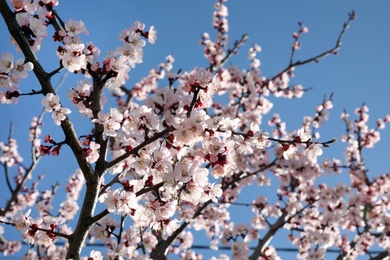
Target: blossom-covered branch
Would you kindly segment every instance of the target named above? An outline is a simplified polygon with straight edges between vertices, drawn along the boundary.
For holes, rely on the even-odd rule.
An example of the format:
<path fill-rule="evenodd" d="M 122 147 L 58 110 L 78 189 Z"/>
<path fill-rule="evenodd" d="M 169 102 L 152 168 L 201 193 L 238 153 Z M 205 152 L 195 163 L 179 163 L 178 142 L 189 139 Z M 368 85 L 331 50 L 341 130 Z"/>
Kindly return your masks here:
<path fill-rule="evenodd" d="M 20 231 L 24 242 L 35 245 L 25 255 L 30 258 L 73 259 L 202 259 L 193 246 L 197 232 L 203 232 L 209 239 L 211 249 L 230 247 L 231 259 L 279 259 L 273 237 L 287 233 L 286 239 L 298 249 L 298 259 L 324 259 L 328 248 L 339 250 L 339 258 L 353 258 L 368 251 L 374 245 L 383 248 L 383 252 L 369 257 L 375 258 L 386 257 L 390 241 L 387 226 L 389 221 L 387 204 L 389 176 L 385 174 L 374 177 L 369 174 L 363 151 L 374 146 L 380 139 L 379 131 L 390 121 L 389 115 L 377 120 L 375 128 L 368 127 L 368 108 L 364 105 L 356 110 L 357 119 L 351 119 L 346 112 L 341 116 L 346 125 L 346 134 L 339 139 L 346 144 L 345 160 L 323 158 L 323 148 L 332 148 L 336 138 L 323 139 L 321 132 L 333 106 L 333 94 L 326 96 L 316 107 L 313 115 L 305 114 L 299 127 L 292 129 L 274 109 L 273 98 L 299 98 L 310 93 L 301 85 L 292 83 L 294 69 L 338 52 L 347 29 L 356 16 L 353 11 L 339 34 L 334 47 L 303 60 L 295 60 L 296 53 L 301 47 L 301 35 L 310 32 L 302 22 L 294 36 L 287 67 L 274 76 L 266 77 L 261 70 L 260 45 L 254 43 L 248 47 L 248 68 L 239 68 L 226 62 L 243 50 L 249 35 L 244 34 L 230 46 L 229 40 L 228 7 L 225 0 L 216 0 L 212 23 L 216 34 L 203 33 L 200 41 L 207 64 L 186 71 L 175 68 L 175 58 L 169 55 L 139 80 L 133 79 L 133 69 L 144 60 L 145 45 L 157 42 L 156 26 L 136 21 L 118 33 L 119 45 L 102 56 L 100 48 L 91 42 L 87 24 L 77 19 L 62 19 L 59 0 L 34 1 L 14 0 L 8 2 L 0 0 L 0 11 L 8 27 L 12 43 L 23 58 L 17 59 L 10 53 L 2 53 L 0 59 L 0 101 L 1 105 L 22 103 L 36 95 L 42 95 L 42 101 L 28 105 L 43 108 L 51 117 L 43 127 L 43 117 L 35 118 L 30 127 L 31 165 L 24 167 L 13 136 L 0 143 L 0 161 L 11 197 L 0 210 L 0 223 Z M 77 163 L 77 169 L 70 169 L 70 162 L 61 167 L 61 173 L 70 173 L 63 188 L 60 179 L 52 185 L 38 189 L 46 176 L 33 174 L 43 155 L 50 161 L 54 155 L 69 162 L 65 149 L 68 145 Z M 43 41 L 49 41 L 49 31 L 57 48 L 50 54 L 58 65 L 50 69 L 44 68 L 37 57 Z M 62 71 L 76 75 L 78 82 L 70 83 L 66 97 L 51 86 L 52 77 Z M 21 241 L 7 241 L 8 234 L 0 227 L 1 251 L 9 255 L 21 249 Z M 351 183 L 332 186 L 321 181 L 324 174 L 338 174 L 347 171 Z M 251 219 L 234 219 L 231 215 L 237 205 L 249 205 Z M 40 83 L 40 89 L 22 90 L 31 70 Z M 94 250 L 84 257 L 83 247 L 100 240 L 105 246 L 101 251 Z M 251 187 L 258 189 L 252 201 L 239 202 L 243 192 Z M 73 128 L 73 123 L 80 118 L 90 127 Z M 228 255 L 220 253 L 218 259 L 229 259 Z M 55 169 L 49 168 L 50 178 Z M 62 202 L 55 204 L 63 194 Z"/>

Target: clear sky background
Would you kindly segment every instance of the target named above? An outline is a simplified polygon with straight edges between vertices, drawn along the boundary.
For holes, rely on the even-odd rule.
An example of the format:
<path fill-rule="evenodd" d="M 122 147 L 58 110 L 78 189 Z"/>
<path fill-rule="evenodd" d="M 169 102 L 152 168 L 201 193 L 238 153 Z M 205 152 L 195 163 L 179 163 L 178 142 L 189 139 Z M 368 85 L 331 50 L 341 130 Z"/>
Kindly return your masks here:
<path fill-rule="evenodd" d="M 250 34 L 248 42 L 240 51 L 240 55 L 229 61 L 241 68 L 248 68 L 247 52 L 252 43 L 257 43 L 263 48 L 259 56 L 262 64 L 261 69 L 265 76 L 272 77 L 288 65 L 293 40 L 292 33 L 298 30 L 297 22 L 303 22 L 309 29 L 309 33 L 301 36 L 302 47 L 296 54 L 296 59 L 306 59 L 333 47 L 349 12 L 356 10 L 357 17 L 344 37 L 342 47 L 337 56 L 330 56 L 319 62 L 296 68 L 291 84 L 301 84 L 306 88 L 313 88 L 300 100 L 272 99 L 274 107 L 270 114 L 279 113 L 290 131 L 300 128 L 303 116 L 314 115 L 316 105 L 321 103 L 325 94 L 334 93 L 334 107 L 331 111 L 330 118 L 322 130 L 322 140 L 338 139 L 346 131 L 339 114 L 345 109 L 352 115 L 355 108 L 364 102 L 370 109 L 371 126 L 375 128 L 375 120 L 389 114 L 390 81 L 389 77 L 390 63 L 390 2 L 384 0 L 372 2 L 366 1 L 308 1 L 236 1 L 232 0 L 227 3 L 229 11 L 229 26 L 230 44 L 244 33 Z M 175 57 L 174 70 L 190 70 L 196 67 L 207 67 L 208 63 L 198 42 L 203 32 L 209 32 L 215 35 L 211 22 L 214 2 L 205 0 L 193 1 L 174 0 L 170 1 L 98 1 L 94 0 L 74 1 L 60 1 L 57 11 L 64 21 L 70 19 L 83 20 L 89 31 L 89 35 L 83 36 L 84 42 L 91 41 L 101 49 L 103 55 L 121 44 L 117 37 L 120 32 L 138 20 L 146 24 L 147 29 L 152 24 L 157 30 L 157 42 L 153 45 L 148 44 L 144 51 L 144 62 L 131 71 L 127 87 L 131 87 L 170 54 Z M 20 147 L 28 147 L 28 128 L 32 117 L 38 115 L 42 108 L 40 104 L 42 96 L 20 98 L 19 105 L 0 105 L 0 142 L 8 138 L 10 121 L 14 126 L 14 137 L 18 138 Z M 74 172 L 76 165 L 67 148 L 61 150 L 61 157 L 44 157 L 35 174 L 45 174 L 45 181 L 51 184 L 57 181 L 65 183 L 69 174 Z M 364 154 L 371 176 L 390 171 L 388 147 L 390 143 L 390 131 L 385 129 L 381 133 L 382 141 L 371 151 L 366 150 Z M 65 99 L 68 89 L 75 86 L 80 77 L 69 75 L 65 80 L 59 92 L 64 106 L 73 109 L 70 119 L 74 121 L 78 134 L 86 134 L 92 126 L 81 120 L 73 106 Z M 55 70 L 59 64 L 55 53 L 58 43 L 51 43 L 50 38 L 43 45 L 38 57 L 47 71 Z M 50 115 L 46 115 L 43 135 L 50 134 L 60 142 L 62 134 L 52 121 Z M 0 18 L 0 52 L 10 51 L 14 53 L 14 47 L 9 46 L 9 39 L 5 34 L 5 22 Z M 342 158 L 344 143 L 338 142 L 325 152 L 319 159 L 338 157 Z M 273 193 L 254 188 L 245 192 L 239 202 L 249 203 L 262 192 L 272 197 Z M 21 84 L 21 91 L 27 92 L 40 89 L 31 72 L 28 79 Z M 332 176 L 322 179 L 332 184 L 348 180 L 342 176 Z M 271 244 L 277 247 L 286 247 L 287 238 L 282 237 Z M 20 152 L 25 156 L 26 164 L 29 160 L 29 149 L 25 149 Z M 279 254 L 285 259 L 289 257 L 295 258 L 295 253 Z M 245 214 L 233 214 L 238 223 Z M 63 73 L 53 78 L 53 86 L 57 83 Z M 4 188 L 4 177 L 0 174 L 0 188 Z M 59 192 L 57 200 L 59 204 L 63 198 Z M 205 245 L 208 241 L 200 241 L 195 243 Z M 244 209 L 248 212 L 247 219 L 250 219 L 250 209 Z M 41 184 L 40 188 L 45 189 L 50 187 Z M 205 257 L 211 252 L 202 251 Z M 265 130 L 269 127 L 265 124 L 261 127 Z M 15 54 L 15 59 L 22 57 Z M 237 208 L 241 213 L 243 208 Z"/>

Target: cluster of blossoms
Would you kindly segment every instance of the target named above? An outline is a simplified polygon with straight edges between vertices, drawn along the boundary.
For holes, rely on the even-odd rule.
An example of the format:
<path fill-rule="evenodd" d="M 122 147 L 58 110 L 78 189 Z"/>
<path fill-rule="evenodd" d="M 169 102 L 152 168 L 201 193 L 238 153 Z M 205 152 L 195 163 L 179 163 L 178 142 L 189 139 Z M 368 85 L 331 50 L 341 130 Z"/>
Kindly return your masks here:
<path fill-rule="evenodd" d="M 20 214 L 15 216 L 14 221 L 15 228 L 21 232 L 25 242 L 31 244 L 37 242 L 44 245 L 44 246 L 48 247 L 54 243 L 55 236 L 48 232 L 40 232 L 39 229 L 40 227 L 45 228 L 52 231 L 57 228 L 57 224 L 59 224 L 55 218 L 50 217 L 33 219 L 30 215 L 30 210 L 24 214 Z"/>
<path fill-rule="evenodd" d="M 52 117 L 56 125 L 61 125 L 61 122 L 67 118 L 67 115 L 71 113 L 71 110 L 67 108 L 62 107 L 59 96 L 52 93 L 48 93 L 42 101 L 42 105 L 43 105 L 46 112 L 52 112 Z"/>
<path fill-rule="evenodd" d="M 47 21 L 53 17 L 53 13 L 51 11 L 51 7 L 58 5 L 58 1 L 54 0 L 42 1 L 34 1 L 34 2 L 23 0 L 14 0 L 10 2 L 16 13 L 16 20 L 21 27 L 33 51 L 40 51 L 42 40 L 47 37 Z M 16 45 L 17 45 L 16 41 L 12 37 L 11 42 Z"/>
<path fill-rule="evenodd" d="M 68 97 L 76 107 L 79 112 L 84 116 L 86 116 L 90 118 L 93 118 L 93 116 L 91 108 L 92 101 L 93 87 L 92 85 L 89 81 L 85 80 L 78 83 L 77 87 L 70 89 L 68 93 Z M 100 105 L 103 106 L 105 102 L 105 98 L 101 98 L 101 100 Z"/>
<path fill-rule="evenodd" d="M 27 72 L 33 70 L 33 65 L 31 62 L 27 62 L 23 59 L 19 59 L 14 62 L 14 58 L 12 54 L 8 53 L 2 53 L 0 60 L 0 104 L 8 103 L 7 104 L 11 103 L 16 104 L 20 94 L 18 88 L 19 88 L 18 84 L 21 79 L 25 79 L 28 73 Z"/>
<path fill-rule="evenodd" d="M 204 47 L 204 53 L 206 58 L 210 61 L 210 65 L 216 68 L 221 68 L 223 60 L 226 55 L 225 51 L 228 40 L 228 35 L 227 33 L 229 30 L 227 15 L 228 17 L 228 11 L 227 6 L 222 3 L 226 0 L 219 0 L 215 5 L 216 10 L 213 14 L 213 26 L 218 32 L 217 40 L 214 42 L 210 39 L 210 35 L 208 33 L 204 33 L 200 42 Z"/>
<path fill-rule="evenodd" d="M 0 163 L 7 166 L 7 167 L 11 167 L 17 165 L 23 161 L 23 159 L 20 155 L 18 149 L 17 141 L 14 139 L 10 139 L 7 145 L 3 142 L 0 142 L 0 149 L 2 153 L 2 155 L 0 158 Z"/>
<path fill-rule="evenodd" d="M 260 71 L 261 60 L 257 57 L 262 48 L 256 44 L 248 49 L 249 69 L 241 70 L 234 66 L 224 67 L 224 63 L 246 40 L 246 35 L 228 50 L 228 10 L 223 0 L 219 0 L 215 5 L 212 23 L 218 34 L 214 42 L 206 32 L 200 40 L 210 66 L 176 74 L 172 73 L 174 58 L 170 56 L 130 89 L 125 88 L 130 70 L 143 61 L 143 50 L 147 39 L 152 45 L 156 39 L 156 30 L 152 25 L 147 32 L 144 24 L 137 22 L 121 32 L 118 38 L 123 43 L 99 62 L 100 50 L 91 43 L 84 43 L 79 35 L 88 33 L 83 22 L 72 20 L 57 25 L 54 40 L 63 44 L 56 50 L 62 69 L 85 76 L 75 87 L 69 90 L 68 97 L 78 110 L 95 127 L 90 133 L 74 138 L 66 132 L 66 141 L 58 143 L 48 134 L 42 140 L 48 145 L 40 145 L 41 119 L 33 119 L 30 130 L 30 140 L 34 149 L 33 164 L 29 167 L 23 167 L 15 140 L 10 138 L 8 144 L 0 143 L 1 154 L 0 163 L 6 169 L 18 166 L 18 173 L 15 178 L 16 188 L 10 188 L 11 192 L 21 190 L 0 213 L 0 220 L 4 223 L 8 222 L 21 232 L 25 242 L 39 246 L 42 255 L 31 249 L 25 257 L 60 259 L 78 257 L 74 252 L 79 252 L 85 241 L 72 241 L 72 236 L 87 237 L 90 243 L 101 241 L 106 247 L 106 252 L 92 251 L 87 259 L 159 259 L 168 254 L 177 254 L 182 259 L 203 259 L 201 255 L 192 250 L 194 235 L 187 227 L 197 231 L 203 230 L 210 239 L 210 248 L 217 251 L 220 245 L 231 247 L 231 259 L 247 259 L 251 251 L 250 245 L 257 243 L 260 259 L 280 259 L 275 248 L 268 243 L 281 227 L 289 230 L 288 240 L 299 249 L 298 259 L 324 259 L 328 248 L 335 247 L 340 248 L 340 256 L 353 258 L 366 252 L 374 243 L 387 250 L 390 246 L 386 231 L 390 222 L 388 200 L 390 183 L 388 174 L 369 179 L 362 157 L 362 148 L 372 148 L 380 139 L 379 131 L 390 121 L 390 116 L 377 120 L 375 129 L 368 128 L 368 109 L 365 105 L 356 110 L 357 120 L 352 120 L 345 112 L 342 117 L 347 127 L 347 134 L 341 139 L 347 142 L 345 163 L 335 159 L 317 162 L 323 148 L 336 141 L 320 142 L 318 130 L 327 119 L 333 106 L 331 97 L 315 109 L 314 116 L 304 116 L 301 129 L 287 133 L 287 125 L 277 113 L 268 122 L 269 132 L 265 131 L 264 117 L 273 110 L 272 98 L 301 98 L 305 91 L 301 85 L 291 85 L 294 68 L 293 55 L 300 47 L 299 36 L 309 30 L 301 24 L 294 36 L 290 66 L 273 77 L 265 78 Z M 59 150 L 65 143 L 73 148 L 80 167 L 68 180 L 65 199 L 56 209 L 52 205 L 59 183 L 42 192 L 37 191 L 38 180 L 29 189 L 24 184 L 40 155 L 59 155 Z M 28 39 L 31 49 L 38 50 L 42 39 L 47 36 L 47 26 L 57 21 L 52 9 L 59 1 L 38 1 L 12 0 L 11 4 L 16 14 L 16 19 Z M 11 54 L 2 54 L 0 61 L 0 86 L 7 92 L 0 92 L 1 103 L 12 103 L 19 95 L 17 84 L 33 68 L 32 63 L 21 60 L 14 62 Z M 257 184 L 265 193 L 273 181 L 279 184 L 274 202 L 270 196 L 258 195 L 249 206 L 253 214 L 250 224 L 234 222 L 231 214 L 243 188 Z M 47 93 L 42 102 L 46 112 L 51 112 L 55 125 L 61 125 L 70 113 L 69 109 L 62 107 L 59 96 Z M 334 187 L 317 183 L 323 172 L 340 174 L 343 169 L 348 169 L 352 186 L 341 184 Z M 21 243 L 8 241 L 0 250 L 10 254 L 20 249 Z M 118 106 L 104 111 L 103 106 L 109 102 L 103 90 L 110 91 Z M 30 212 L 14 214 L 35 204 L 40 217 L 32 218 Z M 79 213 L 83 216 L 74 230 L 68 225 Z M 79 207 L 78 200 L 85 185 L 86 191 L 83 206 Z M 71 242 L 61 246 L 55 243 L 60 239 Z M 356 237 L 348 238 L 347 232 L 356 232 Z M 230 259 L 227 255 L 221 254 L 218 259 Z M 166 78 L 169 85 L 158 86 Z M 131 218 L 131 224 L 127 226 L 126 218 Z"/>
<path fill-rule="evenodd" d="M 298 147 L 297 144 L 299 144 L 304 143 L 305 145 L 304 153 L 309 160 L 316 161 L 318 156 L 322 155 L 323 152 L 321 148 L 322 144 L 310 142 L 311 136 L 310 138 L 310 134 L 308 134 L 308 130 L 302 128 L 297 131 L 297 135 L 294 139 L 294 141 L 292 144 L 286 143 L 282 144 L 283 154 L 284 159 L 288 160 L 292 158 L 296 155 L 298 151 Z"/>
<path fill-rule="evenodd" d="M 58 47 L 57 51 L 57 55 L 61 62 L 62 66 L 70 72 L 73 73 L 83 70 L 86 70 L 87 62 L 92 63 L 98 55 L 99 51 L 96 47 L 91 44 L 84 44 L 78 35 L 82 33 L 87 34 L 87 30 L 82 21 L 75 21 L 72 19 L 65 24 L 65 30 L 57 33 L 64 44 L 64 47 Z"/>
<path fill-rule="evenodd" d="M 128 79 L 128 73 L 130 69 L 135 67 L 136 64 L 142 63 L 143 59 L 143 47 L 147 44 L 143 38 L 148 39 L 149 43 L 153 44 L 156 39 L 156 31 L 152 25 L 148 31 L 145 31 L 145 25 L 137 21 L 130 27 L 130 28 L 122 31 L 118 37 L 123 42 L 123 46 L 119 47 L 107 58 L 103 62 L 103 70 L 109 77 L 106 84 L 109 90 L 122 96 L 123 94 L 120 88 Z"/>
<path fill-rule="evenodd" d="M 299 38 L 301 34 L 310 32 L 309 31 L 308 28 L 301 23 L 299 23 L 299 28 L 298 32 L 294 32 L 292 36 L 293 36 L 294 40 L 295 40 L 292 46 L 292 48 L 295 52 L 295 50 L 299 50 L 302 44 L 299 42 Z"/>
<path fill-rule="evenodd" d="M 54 245 L 61 238 L 55 235 L 55 231 L 64 234 L 69 234 L 73 231 L 63 222 L 71 221 L 78 211 L 77 202 L 81 190 L 84 184 L 84 179 L 80 169 L 70 177 L 65 189 L 67 194 L 66 200 L 60 205 L 58 218 L 49 214 L 53 209 L 51 204 L 56 192 L 55 192 L 57 185 L 53 189 L 40 192 L 37 189 L 38 182 L 34 182 L 30 191 L 26 186 L 23 193 L 18 194 L 18 202 L 12 205 L 12 209 L 7 212 L 8 219 L 12 219 L 12 225 L 22 233 L 22 237 L 25 243 L 48 248 L 47 257 L 54 259 L 61 259 L 65 258 L 66 248 Z M 2 248 L 5 255 L 15 253 L 21 249 L 21 241 L 5 241 Z M 31 208 L 34 204 L 39 213 L 39 217 L 35 218 L 31 217 Z M 25 254 L 27 259 L 37 257 L 37 253 L 34 249 Z M 20 213 L 28 206 L 30 209 L 24 214 Z M 21 178 L 24 176 L 21 173 Z M 75 206 L 71 205 L 73 202 Z"/>
<path fill-rule="evenodd" d="M 48 36 L 47 30 L 47 26 L 53 18 L 52 8 L 58 5 L 58 1 L 56 0 L 31 1 L 21 0 L 10 0 L 11 4 L 15 13 L 15 20 L 21 28 L 25 37 L 29 44 L 32 51 L 35 52 L 40 50 L 43 39 Z M 2 53 L 0 60 L 0 104 L 8 103 L 16 103 L 20 94 L 18 82 L 27 77 L 27 72 L 34 69 L 33 63 L 24 59 L 19 59 L 15 61 L 13 55 L 9 53 Z M 20 52 L 20 48 L 13 37 L 11 37 L 11 43 L 17 46 L 17 51 Z"/>
<path fill-rule="evenodd" d="M 32 145 L 35 149 L 35 157 L 38 157 L 39 153 L 39 149 L 41 144 L 41 139 L 39 138 L 42 132 L 41 128 L 42 122 L 41 124 L 41 119 L 37 117 L 33 117 L 32 121 L 30 125 L 29 134 L 29 140 L 32 144 Z"/>

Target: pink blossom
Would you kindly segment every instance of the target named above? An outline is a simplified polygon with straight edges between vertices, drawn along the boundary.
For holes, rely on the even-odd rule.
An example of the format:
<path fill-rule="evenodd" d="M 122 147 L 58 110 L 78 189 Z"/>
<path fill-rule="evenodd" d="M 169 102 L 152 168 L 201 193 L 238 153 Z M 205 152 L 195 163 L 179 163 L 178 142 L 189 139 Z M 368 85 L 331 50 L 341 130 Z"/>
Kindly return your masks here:
<path fill-rule="evenodd" d="M 68 34 L 68 35 L 72 36 L 83 33 L 84 34 L 88 34 L 88 32 L 83 22 L 81 21 L 76 21 L 73 19 L 69 19 L 65 24 L 65 29 Z"/>
<path fill-rule="evenodd" d="M 31 212 L 31 209 L 24 214 L 24 215 L 20 213 L 16 215 L 15 214 L 14 220 L 15 228 L 23 233 L 29 232 L 28 231 L 33 221 L 33 219 L 29 216 Z"/>
<path fill-rule="evenodd" d="M 91 141 L 87 150 L 87 156 L 86 158 L 87 162 L 92 163 L 96 162 L 98 160 L 99 156 L 99 152 L 100 144 L 98 144 L 93 141 Z"/>
<path fill-rule="evenodd" d="M 223 177 L 226 173 L 226 171 L 224 167 L 219 164 L 217 164 L 217 165 L 213 167 L 211 173 L 213 177 L 217 179 L 218 178 Z"/>
<path fill-rule="evenodd" d="M 154 27 L 155 26 L 151 26 L 148 32 L 148 39 L 149 43 L 154 44 L 156 39 L 157 39 L 157 32 Z"/>
<path fill-rule="evenodd" d="M 0 72 L 5 73 L 6 73 L 10 72 L 14 65 L 13 60 L 14 59 L 12 54 L 8 53 L 2 53 L 2 55 L 0 59 Z"/>
<path fill-rule="evenodd" d="M 126 58 L 126 60 L 131 68 L 134 68 L 136 63 L 137 64 L 142 63 L 143 57 L 143 53 L 142 48 L 137 48 L 137 45 L 143 45 L 141 44 L 137 44 L 136 42 L 136 46 L 127 42 L 125 42 L 123 46 L 121 46 L 117 47 L 116 52 L 118 54 Z"/>
<path fill-rule="evenodd" d="M 219 198 L 221 197 L 223 193 L 222 186 L 221 184 L 211 184 L 208 189 L 209 189 L 209 198 L 215 203 L 217 203 Z"/>
<path fill-rule="evenodd" d="M 87 62 L 85 54 L 81 54 L 80 52 L 72 50 L 68 50 L 62 57 L 62 64 L 68 71 L 72 73 L 80 71 L 82 69 L 86 69 L 86 62 Z"/>
<path fill-rule="evenodd" d="M 52 112 L 52 116 L 55 124 L 59 126 L 63 120 L 64 121 L 67 117 L 67 115 L 71 113 L 71 109 L 61 107 Z"/>
<path fill-rule="evenodd" d="M 148 232 L 145 232 L 143 236 L 142 242 L 148 252 L 151 252 L 156 246 L 158 242 L 157 237 Z"/>
<path fill-rule="evenodd" d="M 51 148 L 51 155 L 54 156 L 59 156 L 60 151 L 61 147 L 61 145 L 59 145 L 55 146 L 52 150 Z"/>
<path fill-rule="evenodd" d="M 202 168 L 198 170 L 197 171 L 193 176 L 193 179 L 196 184 L 200 187 L 205 187 L 208 183 L 208 177 L 207 179 L 208 174 L 208 170 L 204 168 Z"/>
<path fill-rule="evenodd" d="M 98 119 L 94 119 L 93 122 L 102 124 L 104 127 L 104 133 L 109 136 L 116 136 L 117 134 L 117 129 L 118 131 L 121 127 L 121 123 L 123 119 L 123 115 L 115 108 L 111 108 L 109 113 L 108 114 L 104 114 L 101 110 L 98 114 Z"/>
<path fill-rule="evenodd" d="M 203 68 L 201 68 L 197 70 L 195 74 L 195 79 L 199 84 L 200 86 L 204 87 L 211 83 L 213 78 L 211 72 Z"/>
<path fill-rule="evenodd" d="M 25 8 L 25 6 L 31 3 L 31 1 L 27 0 L 12 0 L 11 2 L 12 6 L 16 12 L 21 11 Z"/>
<path fill-rule="evenodd" d="M 47 37 L 48 33 L 47 31 L 47 27 L 44 20 L 38 18 L 32 17 L 30 17 L 29 20 L 29 26 L 33 33 L 37 38 L 43 38 Z"/>
<path fill-rule="evenodd" d="M 66 201 L 60 204 L 60 209 L 59 211 L 63 219 L 67 221 L 73 219 L 75 215 L 78 211 L 79 209 L 79 207 L 76 201 L 74 200 L 66 200 Z"/>
<path fill-rule="evenodd" d="M 140 116 L 143 120 L 144 124 L 150 129 L 148 130 L 159 130 L 160 125 L 160 121 L 158 117 L 155 113 L 153 113 L 151 108 L 149 108 L 146 106 L 141 106 L 139 110 Z"/>
<path fill-rule="evenodd" d="M 170 218 L 176 211 L 176 201 L 172 201 L 174 202 L 166 202 L 162 203 L 156 202 L 155 209 L 156 220 L 159 221 L 165 220 Z"/>
<path fill-rule="evenodd" d="M 91 107 L 91 106 L 92 84 L 86 80 L 78 83 L 77 87 L 73 89 L 70 89 L 68 93 L 68 97 L 77 108 L 79 112 L 83 115 L 91 118 L 93 117 Z M 102 102 L 99 104 L 103 105 Z"/>
<path fill-rule="evenodd" d="M 295 145 L 285 144 L 283 147 L 283 156 L 285 160 L 288 160 L 293 158 L 297 153 L 297 147 Z"/>
<path fill-rule="evenodd" d="M 10 255 L 14 254 L 22 249 L 22 245 L 21 241 L 5 241 L 2 247 L 3 254 L 6 258 L 8 256 L 6 255 Z"/>
<path fill-rule="evenodd" d="M 312 260 L 324 259 L 326 251 L 324 250 L 326 249 L 319 249 L 315 250 L 311 249 L 307 254 L 306 256 L 305 254 L 305 259 Z"/>
<path fill-rule="evenodd" d="M 310 138 L 311 140 L 310 134 L 311 133 L 307 130 L 303 128 L 299 129 L 297 132 L 297 137 L 298 135 L 300 139 L 298 140 L 301 142 L 305 142 L 309 140 Z"/>
<path fill-rule="evenodd" d="M 108 211 L 113 212 L 117 214 L 131 214 L 132 210 L 133 210 L 138 207 L 137 206 L 137 202 L 135 194 L 136 193 L 123 191 L 116 190 L 112 192 L 108 192 L 104 202 L 106 204 Z"/>
<path fill-rule="evenodd" d="M 59 101 L 59 96 L 57 96 L 52 93 L 48 93 L 42 101 L 42 104 L 47 112 L 52 112 L 53 110 L 52 116 L 56 125 L 60 125 L 62 121 L 66 119 L 66 115 L 72 113 L 69 109 L 61 107 L 61 105 Z"/>
<path fill-rule="evenodd" d="M 12 70 L 12 78 L 16 80 L 20 79 L 21 78 L 27 78 L 27 71 L 31 71 L 33 68 L 33 64 L 30 62 L 26 62 L 22 59 L 18 59 L 14 64 L 14 66 Z"/>
<path fill-rule="evenodd" d="M 87 259 L 99 260 L 103 260 L 103 256 L 100 251 L 98 251 L 92 250 L 90 253 L 89 258 Z"/>
<path fill-rule="evenodd" d="M 312 144 L 307 148 L 305 149 L 304 153 L 307 157 L 309 159 L 315 162 L 317 161 L 317 157 L 321 155 L 322 155 L 323 152 L 320 146 L 322 145 L 318 144 L 314 144 L 316 143 Z"/>
<path fill-rule="evenodd" d="M 48 234 L 44 232 L 38 232 L 36 236 L 35 237 L 36 242 L 39 244 L 44 246 L 45 247 L 49 247 L 53 245 L 54 245 L 53 240 L 53 238 Z"/>
<path fill-rule="evenodd" d="M 8 75 L 2 74 L 0 74 L 0 88 L 7 89 L 11 89 L 13 84 L 13 83 Z"/>
<path fill-rule="evenodd" d="M 110 62 L 109 63 L 110 67 L 110 71 L 112 69 L 114 71 L 119 73 L 128 72 L 130 69 L 127 63 L 128 63 L 128 61 L 125 56 L 122 55 L 117 58 L 111 58 Z"/>
<path fill-rule="evenodd" d="M 144 24 L 139 21 L 135 21 L 133 25 L 130 28 L 131 31 L 143 31 L 145 28 L 145 24 Z"/>
<path fill-rule="evenodd" d="M 252 140 L 252 144 L 258 149 L 263 149 L 267 148 L 271 146 L 271 141 L 268 139 L 270 135 L 269 134 L 268 132 L 260 131 L 260 130 L 255 132 Z"/>
<path fill-rule="evenodd" d="M 247 259 L 247 258 L 249 254 L 249 249 L 247 243 L 240 241 L 235 241 L 231 246 L 232 254 L 232 258 L 235 259 Z"/>
<path fill-rule="evenodd" d="M 3 143 L 5 142 L 0 142 L 0 152 L 1 150 L 2 154 L 0 157 L 0 163 L 5 165 L 9 167 L 15 166 L 23 161 L 23 159 L 19 153 L 18 149 L 17 140 L 12 138 L 8 140 L 8 144 Z"/>
<path fill-rule="evenodd" d="M 45 111 L 50 112 L 54 110 L 57 110 L 61 105 L 59 101 L 60 100 L 59 96 L 55 95 L 52 93 L 48 93 L 44 99 L 42 100 L 42 104 L 45 108 Z"/>
<path fill-rule="evenodd" d="M 180 255 L 180 259 L 192 259 L 196 260 L 198 259 L 202 259 L 202 255 L 196 254 L 194 251 L 190 250 L 187 250 L 183 251 Z"/>

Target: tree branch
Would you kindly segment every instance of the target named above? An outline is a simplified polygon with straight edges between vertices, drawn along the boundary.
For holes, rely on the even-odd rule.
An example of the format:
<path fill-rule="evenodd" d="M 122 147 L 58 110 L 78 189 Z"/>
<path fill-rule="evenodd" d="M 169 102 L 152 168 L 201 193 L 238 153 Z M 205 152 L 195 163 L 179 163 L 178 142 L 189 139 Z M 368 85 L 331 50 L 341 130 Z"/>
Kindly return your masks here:
<path fill-rule="evenodd" d="M 0 0 L 0 12 L 4 19 L 7 25 L 8 29 L 10 33 L 17 43 L 19 47 L 23 53 L 27 61 L 33 62 L 34 67 L 33 71 L 41 86 L 42 95 L 46 95 L 48 93 L 56 93 L 51 83 L 49 75 L 43 68 L 37 58 L 23 32 L 21 28 L 17 22 L 14 14 L 9 7 L 5 0 Z M 85 177 L 87 181 L 92 178 L 93 178 L 92 169 L 88 162 L 85 159 L 82 148 L 79 142 L 76 134 L 72 124 L 68 118 L 67 118 L 61 122 L 61 126 L 66 137 L 66 141 L 72 150 Z"/>
<path fill-rule="evenodd" d="M 3 17 L 6 24 L 7 24 L 8 30 L 17 43 L 19 47 L 23 53 L 27 61 L 31 62 L 34 66 L 33 70 L 42 88 L 42 92 L 45 96 L 48 93 L 55 93 L 47 74 L 39 62 L 35 54 L 31 48 L 29 43 L 24 34 L 22 29 L 17 22 L 15 18 L 15 14 L 11 10 L 5 0 L 0 0 L 0 12 Z"/>
<path fill-rule="evenodd" d="M 278 230 L 285 224 L 285 220 L 288 214 L 287 210 L 283 210 L 281 215 L 278 219 L 269 229 L 265 236 L 261 239 L 259 239 L 259 242 L 251 256 L 249 258 L 250 260 L 254 260 L 258 259 L 261 255 L 264 249 L 269 243 Z"/>
<path fill-rule="evenodd" d="M 70 235 L 59 232 L 54 231 L 50 229 L 39 228 L 39 227 L 34 226 L 30 226 L 31 229 L 38 230 L 46 233 L 53 234 L 53 235 L 67 239 L 71 236 Z"/>
<path fill-rule="evenodd" d="M 274 80 L 281 75 L 289 71 L 294 67 L 296 67 L 304 65 L 313 62 L 318 62 L 319 60 L 324 58 L 330 54 L 333 54 L 337 52 L 340 48 L 342 44 L 342 39 L 345 34 L 347 29 L 348 29 L 351 22 L 355 19 L 356 19 L 356 15 L 354 11 L 352 11 L 349 15 L 349 17 L 346 23 L 344 23 L 343 27 L 337 39 L 335 46 L 330 49 L 319 54 L 311 58 L 302 61 L 290 62 L 289 66 L 288 66 L 283 70 L 275 76 L 269 79 L 263 83 L 262 87 L 266 85 L 269 81 L 273 81 Z"/>

